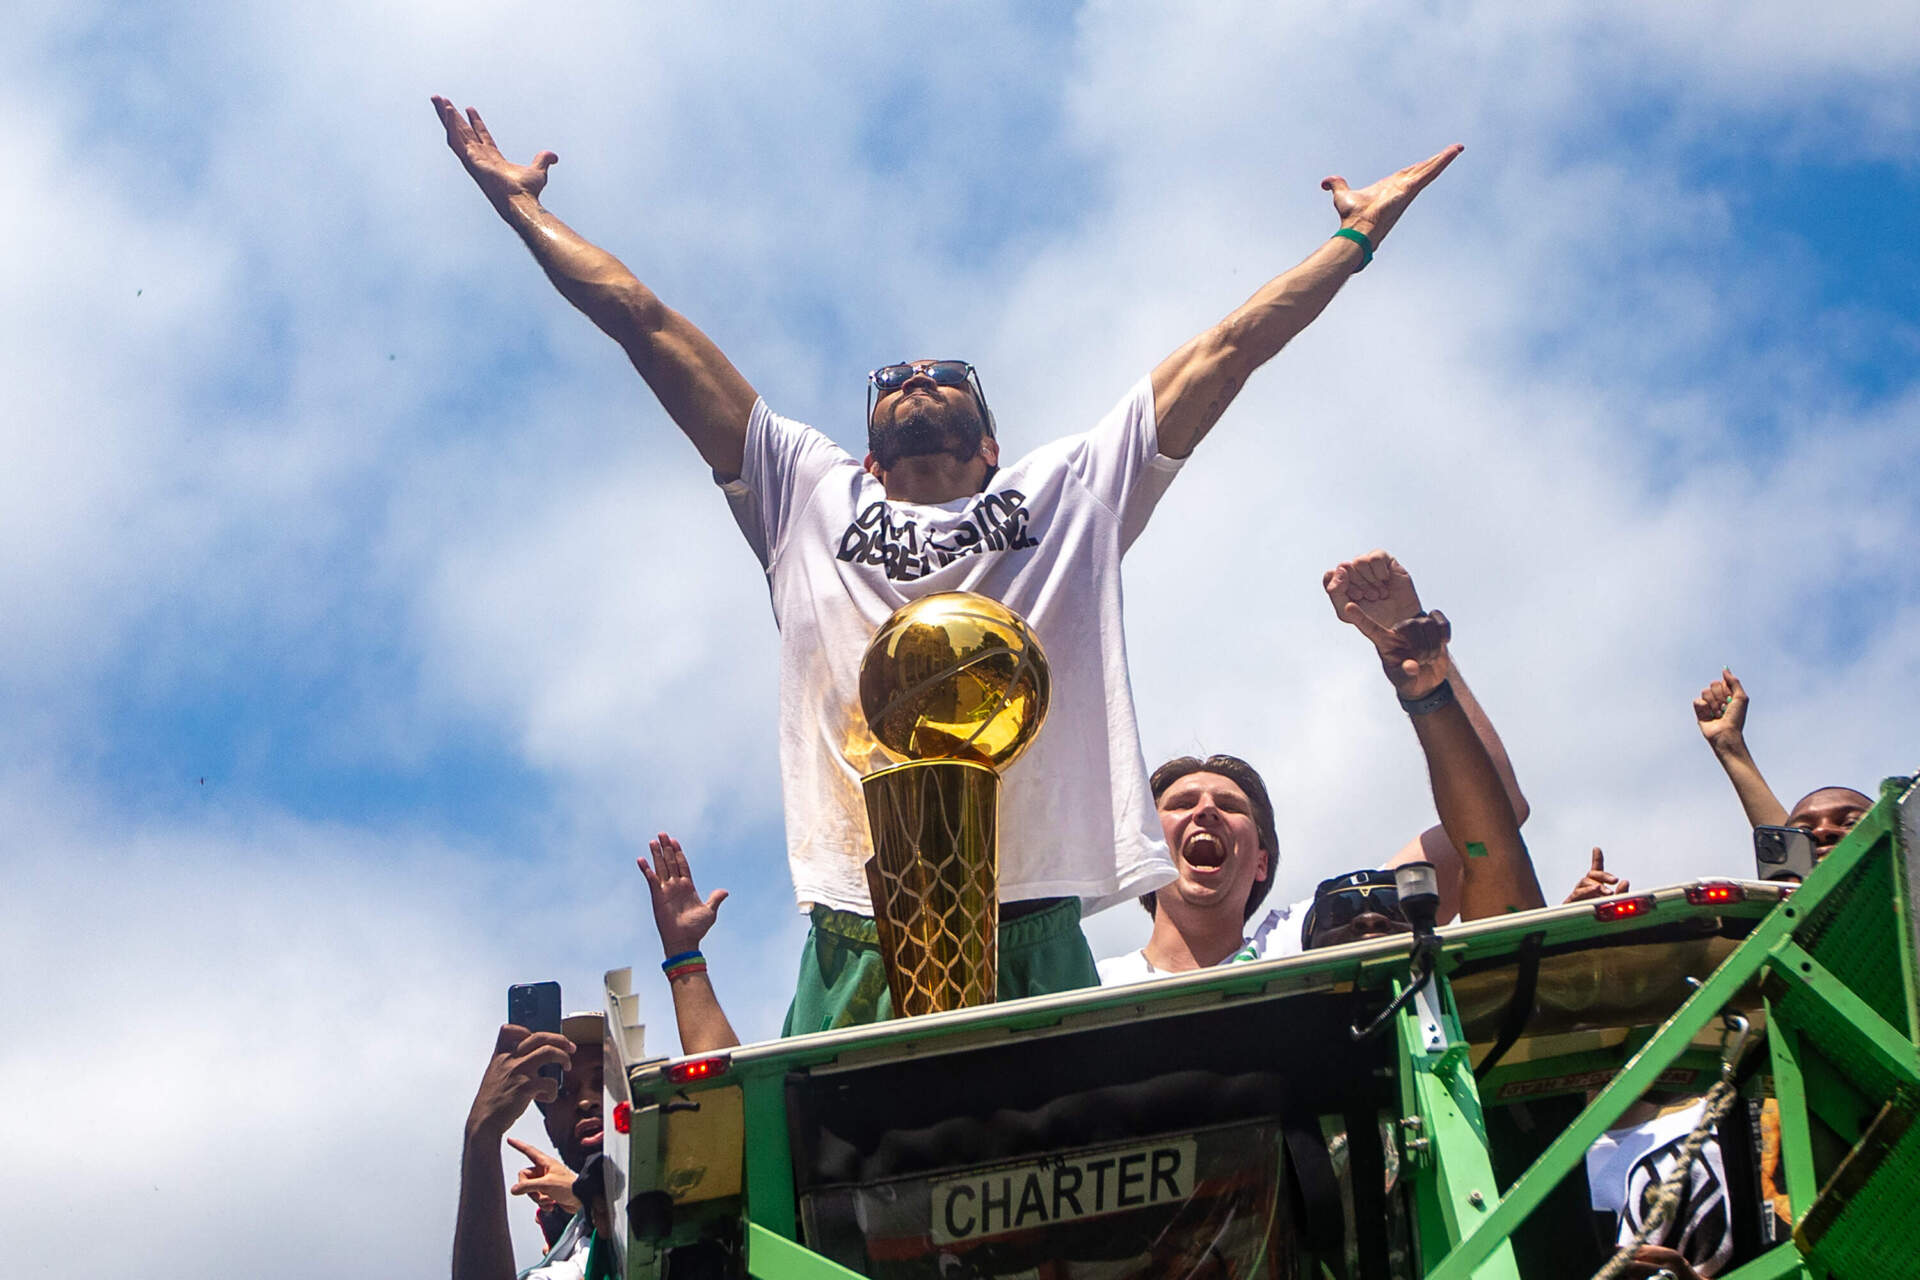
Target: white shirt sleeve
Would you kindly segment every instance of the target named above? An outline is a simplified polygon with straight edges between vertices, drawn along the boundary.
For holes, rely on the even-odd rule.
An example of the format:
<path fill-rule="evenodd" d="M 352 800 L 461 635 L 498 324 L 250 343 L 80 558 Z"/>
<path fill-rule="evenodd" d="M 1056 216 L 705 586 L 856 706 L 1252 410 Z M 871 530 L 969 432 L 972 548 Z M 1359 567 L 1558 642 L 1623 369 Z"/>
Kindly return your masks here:
<path fill-rule="evenodd" d="M 1159 454 L 1151 376 L 1142 378 L 1090 431 L 1064 441 L 1068 468 L 1093 497 L 1119 516 L 1123 552 L 1137 537 L 1184 461 Z"/>
<path fill-rule="evenodd" d="M 763 400 L 756 400 L 750 415 L 741 476 L 721 484 L 737 524 L 765 569 L 770 568 L 780 555 L 788 532 L 824 477 L 836 467 L 853 465 L 853 458 L 817 429 L 773 414 Z"/>

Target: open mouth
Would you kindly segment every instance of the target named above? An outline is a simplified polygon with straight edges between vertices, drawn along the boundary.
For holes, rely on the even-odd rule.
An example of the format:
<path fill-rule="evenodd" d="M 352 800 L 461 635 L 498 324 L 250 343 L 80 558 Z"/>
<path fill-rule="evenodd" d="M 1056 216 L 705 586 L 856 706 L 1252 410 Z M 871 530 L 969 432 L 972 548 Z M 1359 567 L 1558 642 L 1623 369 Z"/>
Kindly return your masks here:
<path fill-rule="evenodd" d="M 602 1120 L 598 1117 L 587 1117 L 577 1122 L 574 1129 L 574 1137 L 576 1142 L 583 1147 L 598 1147 L 601 1143 L 603 1132 Z"/>
<path fill-rule="evenodd" d="M 1226 861 L 1227 849 L 1210 833 L 1202 831 L 1190 835 L 1182 850 L 1182 857 L 1190 866 L 1200 870 L 1216 870 Z"/>

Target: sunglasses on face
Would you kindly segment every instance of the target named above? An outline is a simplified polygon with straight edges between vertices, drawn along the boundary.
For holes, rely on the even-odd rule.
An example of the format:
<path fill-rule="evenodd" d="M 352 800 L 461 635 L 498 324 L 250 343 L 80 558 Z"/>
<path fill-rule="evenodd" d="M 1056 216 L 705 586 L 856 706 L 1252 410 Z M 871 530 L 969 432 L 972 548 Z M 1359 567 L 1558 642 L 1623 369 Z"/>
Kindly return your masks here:
<path fill-rule="evenodd" d="M 1318 898 L 1314 905 L 1314 932 L 1330 931 L 1346 926 L 1363 914 L 1370 912 L 1401 923 L 1408 923 L 1401 907 L 1397 887 L 1391 884 L 1357 886 L 1331 891 Z"/>
<path fill-rule="evenodd" d="M 937 360 L 886 365 L 869 374 L 870 381 L 882 395 L 897 391 L 916 375 L 924 375 L 939 386 L 954 387 L 966 386 L 974 373 L 973 365 L 964 361 L 954 360 Z"/>
<path fill-rule="evenodd" d="M 899 391 L 914 377 L 923 375 L 940 387 L 968 387 L 972 392 L 989 436 L 995 435 L 993 418 L 987 406 L 976 370 L 970 363 L 958 360 L 933 360 L 890 364 L 869 373 L 866 413 L 867 421 L 871 423 L 878 398 Z"/>

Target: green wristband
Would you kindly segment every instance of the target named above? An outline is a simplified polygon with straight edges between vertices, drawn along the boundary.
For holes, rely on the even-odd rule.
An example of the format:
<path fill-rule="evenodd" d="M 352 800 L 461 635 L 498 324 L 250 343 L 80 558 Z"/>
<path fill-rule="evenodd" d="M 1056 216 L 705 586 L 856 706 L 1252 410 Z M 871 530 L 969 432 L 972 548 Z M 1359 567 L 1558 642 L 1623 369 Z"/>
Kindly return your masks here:
<path fill-rule="evenodd" d="M 1362 248 L 1363 258 L 1360 266 L 1355 268 L 1355 272 L 1362 270 L 1373 260 L 1374 246 L 1370 238 L 1356 228 L 1342 227 L 1333 234 L 1335 238 L 1346 238 Z"/>

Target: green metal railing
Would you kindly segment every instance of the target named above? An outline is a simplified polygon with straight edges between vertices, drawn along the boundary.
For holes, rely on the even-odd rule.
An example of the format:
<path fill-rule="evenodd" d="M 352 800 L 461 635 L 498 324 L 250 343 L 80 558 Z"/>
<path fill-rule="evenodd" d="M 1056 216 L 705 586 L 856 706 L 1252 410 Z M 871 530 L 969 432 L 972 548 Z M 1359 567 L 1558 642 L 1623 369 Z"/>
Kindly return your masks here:
<path fill-rule="evenodd" d="M 1822 1175 L 1814 1125 L 1823 1125 L 1851 1150 L 1864 1134 L 1859 1116 L 1891 1107 L 1910 1116 L 1920 1088 L 1912 893 L 1898 807 L 1912 787 L 1906 779 L 1884 784 L 1881 801 L 1632 1057 L 1616 1077 L 1503 1195 L 1491 1195 L 1477 1093 L 1460 1085 L 1466 1051 L 1455 1020 L 1446 1020 L 1448 1040 L 1438 1052 L 1427 1052 L 1413 1010 L 1402 1016 L 1400 1034 L 1411 1105 L 1427 1126 L 1436 1176 L 1416 1182 L 1425 1246 L 1446 1245 L 1426 1274 L 1429 1280 L 1517 1278 L 1507 1244 L 1514 1231 L 1585 1158 L 1585 1153 L 1726 1008 L 1740 989 L 1757 979 L 1766 995 L 1766 1033 L 1781 1118 L 1781 1156 L 1795 1221 L 1806 1224 L 1821 1202 Z M 1856 1195 L 1853 1214 L 1837 1213 L 1822 1235 L 1809 1240 L 1806 1229 L 1724 1280 L 1825 1274 L 1832 1256 L 1874 1267 L 1862 1235 L 1901 1241 L 1887 1216 L 1894 1185 L 1917 1177 L 1911 1139 L 1876 1171 L 1879 1195 Z M 1487 1181 L 1463 1214 L 1455 1168 Z M 1899 1269 L 1851 1271 L 1858 1276 L 1915 1274 L 1911 1245 L 1901 1243 Z M 1808 1088 L 1810 1064 L 1820 1087 Z M 1897 1211 L 1910 1215 L 1913 1199 Z"/>
<path fill-rule="evenodd" d="M 1744 939 L 1717 943 L 1724 957 L 1677 1007 L 1617 1031 L 1604 1050 L 1587 1041 L 1556 1058 L 1507 1064 L 1477 1083 L 1454 981 L 1510 962 L 1518 938 L 1538 932 L 1550 947 L 1578 947 L 1611 936 L 1589 916 L 1565 909 L 1447 931 L 1436 977 L 1394 1020 L 1401 1174 L 1408 1193 L 1421 1275 L 1429 1280 L 1523 1280 L 1512 1237 L 1584 1161 L 1589 1148 L 1676 1065 L 1709 1070 L 1719 1065 L 1710 1031 L 1736 1006 L 1756 1015 L 1752 1044 L 1780 1116 L 1780 1165 L 1796 1231 L 1722 1280 L 1920 1275 L 1906 1226 L 1920 1197 L 1920 982 L 1916 974 L 1915 890 L 1920 858 L 1908 844 L 1917 800 L 1910 780 L 1890 780 L 1880 801 L 1795 892 L 1770 910 L 1748 902 Z M 1407 971 L 1404 944 L 1211 972 L 1138 988 L 1086 993 L 742 1049 L 724 1081 L 743 1090 L 744 1156 L 738 1197 L 697 1206 L 690 1219 L 725 1225 L 735 1271 L 765 1280 L 857 1280 L 857 1273 L 806 1248 L 802 1235 L 786 1109 L 789 1073 L 953 1052 L 1137 1016 L 1148 1035 L 1159 1020 L 1237 1000 L 1285 999 L 1294 992 L 1354 989 L 1395 994 Z M 1496 1081 L 1547 1079 L 1555 1070 L 1611 1079 L 1509 1185 L 1500 1184 L 1484 1108 Z M 633 1071 L 636 1117 L 654 1099 L 632 1161 L 632 1190 L 646 1191 L 660 1176 L 662 1100 L 682 1094 L 662 1084 L 657 1063 Z M 658 1240 L 628 1250 L 628 1276 L 655 1280 L 672 1241 Z M 1676 920 L 1712 925 L 1713 912 L 1697 911 Z"/>

